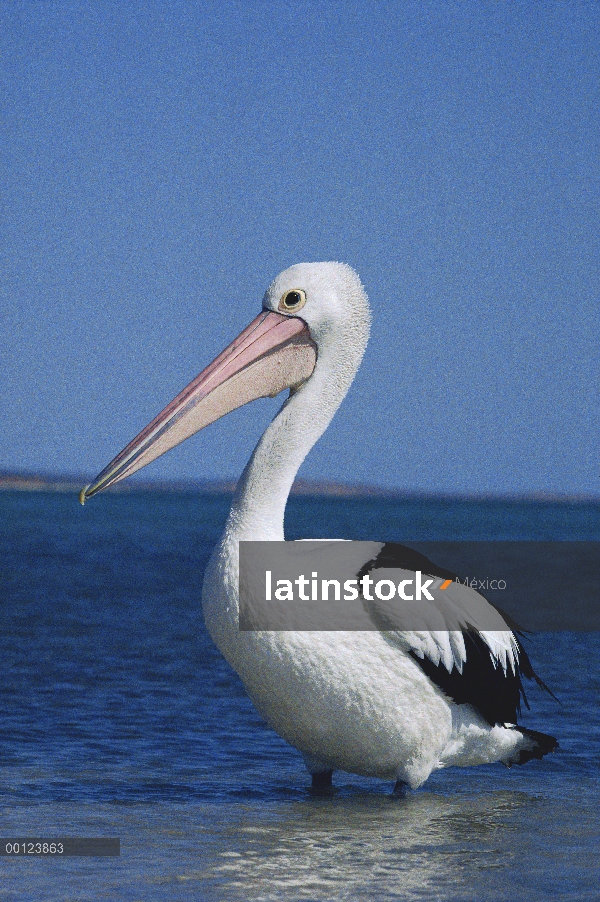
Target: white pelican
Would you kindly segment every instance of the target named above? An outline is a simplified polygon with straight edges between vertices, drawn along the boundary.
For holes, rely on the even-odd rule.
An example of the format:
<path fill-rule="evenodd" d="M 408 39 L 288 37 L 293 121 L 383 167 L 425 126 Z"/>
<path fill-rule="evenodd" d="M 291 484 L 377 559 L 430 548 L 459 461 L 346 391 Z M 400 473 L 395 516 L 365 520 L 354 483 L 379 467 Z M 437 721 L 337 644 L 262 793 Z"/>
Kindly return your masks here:
<path fill-rule="evenodd" d="M 328 787 L 334 770 L 394 780 L 396 791 L 421 786 L 435 768 L 497 762 L 520 764 L 554 750 L 556 739 L 516 725 L 524 676 L 537 679 L 516 635 L 508 628 L 496 631 L 481 630 L 321 632 L 241 632 L 238 623 L 238 543 L 242 540 L 284 540 L 284 513 L 290 488 L 304 458 L 327 427 L 351 385 L 366 348 L 370 325 L 370 305 L 358 275 L 347 264 L 329 262 L 293 265 L 276 277 L 264 296 L 262 313 L 201 373 L 81 492 L 81 501 L 139 469 L 196 432 L 242 404 L 290 389 L 290 394 L 256 446 L 238 484 L 223 534 L 205 572 L 202 594 L 205 621 L 213 640 L 240 677 L 261 716 L 286 740 L 301 752 L 315 788 Z M 363 563 L 368 570 L 416 553 L 399 546 L 380 543 L 380 559 Z"/>

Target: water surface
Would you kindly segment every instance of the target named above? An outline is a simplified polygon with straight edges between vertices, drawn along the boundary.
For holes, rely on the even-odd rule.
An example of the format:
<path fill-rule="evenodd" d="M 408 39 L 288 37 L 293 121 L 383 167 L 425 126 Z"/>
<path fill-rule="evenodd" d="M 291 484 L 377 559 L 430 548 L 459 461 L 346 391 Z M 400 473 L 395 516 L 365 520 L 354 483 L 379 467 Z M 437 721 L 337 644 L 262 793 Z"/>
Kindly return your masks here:
<path fill-rule="evenodd" d="M 1 496 L 2 645 L 0 810 L 3 835 L 120 836 L 120 859 L 1 860 L 0 900 L 276 900 L 433 899 L 464 900 L 598 899 L 600 636 L 596 633 L 548 633 L 529 636 L 527 647 L 535 666 L 560 698 L 560 705 L 534 687 L 522 723 L 557 736 L 562 747 L 555 755 L 510 771 L 500 765 L 438 772 L 406 800 L 391 798 L 389 784 L 337 773 L 335 792 L 325 799 L 311 796 L 300 756 L 260 721 L 236 676 L 215 649 L 202 624 L 199 598 L 203 567 L 227 514 L 228 498 L 200 493 L 107 493 L 82 508 L 68 494 L 4 492 Z M 314 499 L 292 498 L 286 524 L 288 538 L 340 536 L 354 539 L 421 540 L 480 539 L 599 540 L 600 508 L 591 504 Z"/>

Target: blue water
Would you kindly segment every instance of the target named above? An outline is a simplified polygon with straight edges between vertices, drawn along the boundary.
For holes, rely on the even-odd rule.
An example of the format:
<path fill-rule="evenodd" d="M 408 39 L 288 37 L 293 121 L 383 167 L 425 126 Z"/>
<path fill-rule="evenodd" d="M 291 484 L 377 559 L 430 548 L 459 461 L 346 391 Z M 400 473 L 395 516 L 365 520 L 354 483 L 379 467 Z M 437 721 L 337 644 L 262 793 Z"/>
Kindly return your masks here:
<path fill-rule="evenodd" d="M 0 496 L 2 627 L 0 835 L 119 836 L 122 850 L 120 859 L 1 860 L 0 900 L 272 900 L 442 899 L 446 900 L 597 899 L 599 895 L 600 636 L 596 633 L 552 633 L 530 636 L 527 648 L 537 670 L 560 698 L 560 705 L 534 687 L 522 723 L 559 737 L 559 752 L 511 771 L 499 766 L 440 771 L 406 800 L 391 798 L 389 784 L 337 773 L 332 797 L 313 798 L 299 755 L 267 728 L 250 704 L 239 681 L 211 643 L 201 620 L 200 591 L 203 568 L 227 514 L 228 498 L 197 493 L 128 493 L 103 495 L 81 508 L 70 494 L 4 492 Z M 600 539 L 600 506 L 587 504 L 316 499 L 292 498 L 287 519 L 288 538 L 333 536 L 395 540 L 494 539 Z"/>

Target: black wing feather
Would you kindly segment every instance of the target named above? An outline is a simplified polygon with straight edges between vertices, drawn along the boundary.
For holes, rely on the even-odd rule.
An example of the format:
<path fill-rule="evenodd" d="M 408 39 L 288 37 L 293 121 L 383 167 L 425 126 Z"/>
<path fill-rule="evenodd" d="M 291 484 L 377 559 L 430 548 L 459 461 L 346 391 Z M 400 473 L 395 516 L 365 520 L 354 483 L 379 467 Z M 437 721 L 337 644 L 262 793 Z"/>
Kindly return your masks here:
<path fill-rule="evenodd" d="M 467 658 L 461 672 L 455 667 L 449 672 L 441 661 L 437 665 L 426 657 L 422 658 L 414 652 L 409 652 L 431 681 L 457 704 L 469 704 L 476 708 L 490 725 L 509 723 L 516 724 L 521 708 L 521 701 L 529 708 L 521 677 L 535 680 L 543 688 L 550 691 L 535 673 L 528 656 L 515 634 L 518 650 L 518 666 L 514 674 L 510 665 L 505 672 L 499 663 L 495 664 L 488 646 L 476 630 L 462 630 Z M 378 568 L 396 568 L 414 571 L 419 570 L 426 575 L 455 580 L 456 574 L 431 562 L 425 555 L 398 543 L 385 543 L 377 556 L 363 566 L 357 575 L 358 579 Z M 508 617 L 507 625 L 512 625 Z"/>

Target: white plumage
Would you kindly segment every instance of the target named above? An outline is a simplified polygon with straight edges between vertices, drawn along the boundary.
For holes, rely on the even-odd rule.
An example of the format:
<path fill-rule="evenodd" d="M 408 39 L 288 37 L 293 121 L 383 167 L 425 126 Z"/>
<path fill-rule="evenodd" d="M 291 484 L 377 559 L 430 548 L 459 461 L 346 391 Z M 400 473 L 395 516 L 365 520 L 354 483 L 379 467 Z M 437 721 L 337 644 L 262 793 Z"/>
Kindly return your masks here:
<path fill-rule="evenodd" d="M 435 768 L 501 761 L 509 764 L 540 757 L 557 745 L 551 737 L 514 727 L 522 672 L 534 676 L 517 639 L 508 628 L 492 631 L 477 628 L 472 609 L 466 621 L 476 628 L 469 633 L 461 622 L 458 629 L 437 629 L 441 611 L 432 611 L 423 629 L 385 632 L 240 632 L 238 620 L 238 545 L 241 540 L 284 540 L 284 510 L 298 468 L 314 444 L 320 438 L 349 389 L 369 341 L 370 305 L 357 274 L 343 263 L 298 264 L 280 273 L 264 295 L 263 309 L 271 312 L 260 317 L 100 474 L 83 498 L 129 474 L 209 422 L 248 399 L 282 390 L 282 367 L 289 373 L 283 380 L 293 391 L 264 433 L 239 482 L 221 541 L 208 564 L 202 593 L 205 624 L 217 646 L 240 676 L 259 713 L 285 739 L 302 753 L 311 774 L 327 774 L 336 769 L 393 780 L 418 788 Z M 515 711 L 504 726 L 504 721 L 496 723 L 494 700 L 489 705 L 465 702 L 460 681 L 481 683 L 480 670 L 490 681 L 490 692 L 498 694 L 498 711 Z M 226 389 L 229 381 L 243 378 L 254 387 L 239 403 Z M 459 620 L 471 600 L 457 589 L 446 598 Z M 269 348 L 252 344 L 256 330 L 271 329 L 267 337 Z M 288 330 L 279 344 L 268 336 Z M 202 413 L 221 391 L 219 404 Z M 483 686 L 472 686 L 478 700 Z M 506 686 L 510 699 L 500 698 Z M 264 390 L 256 387 L 263 378 Z"/>

